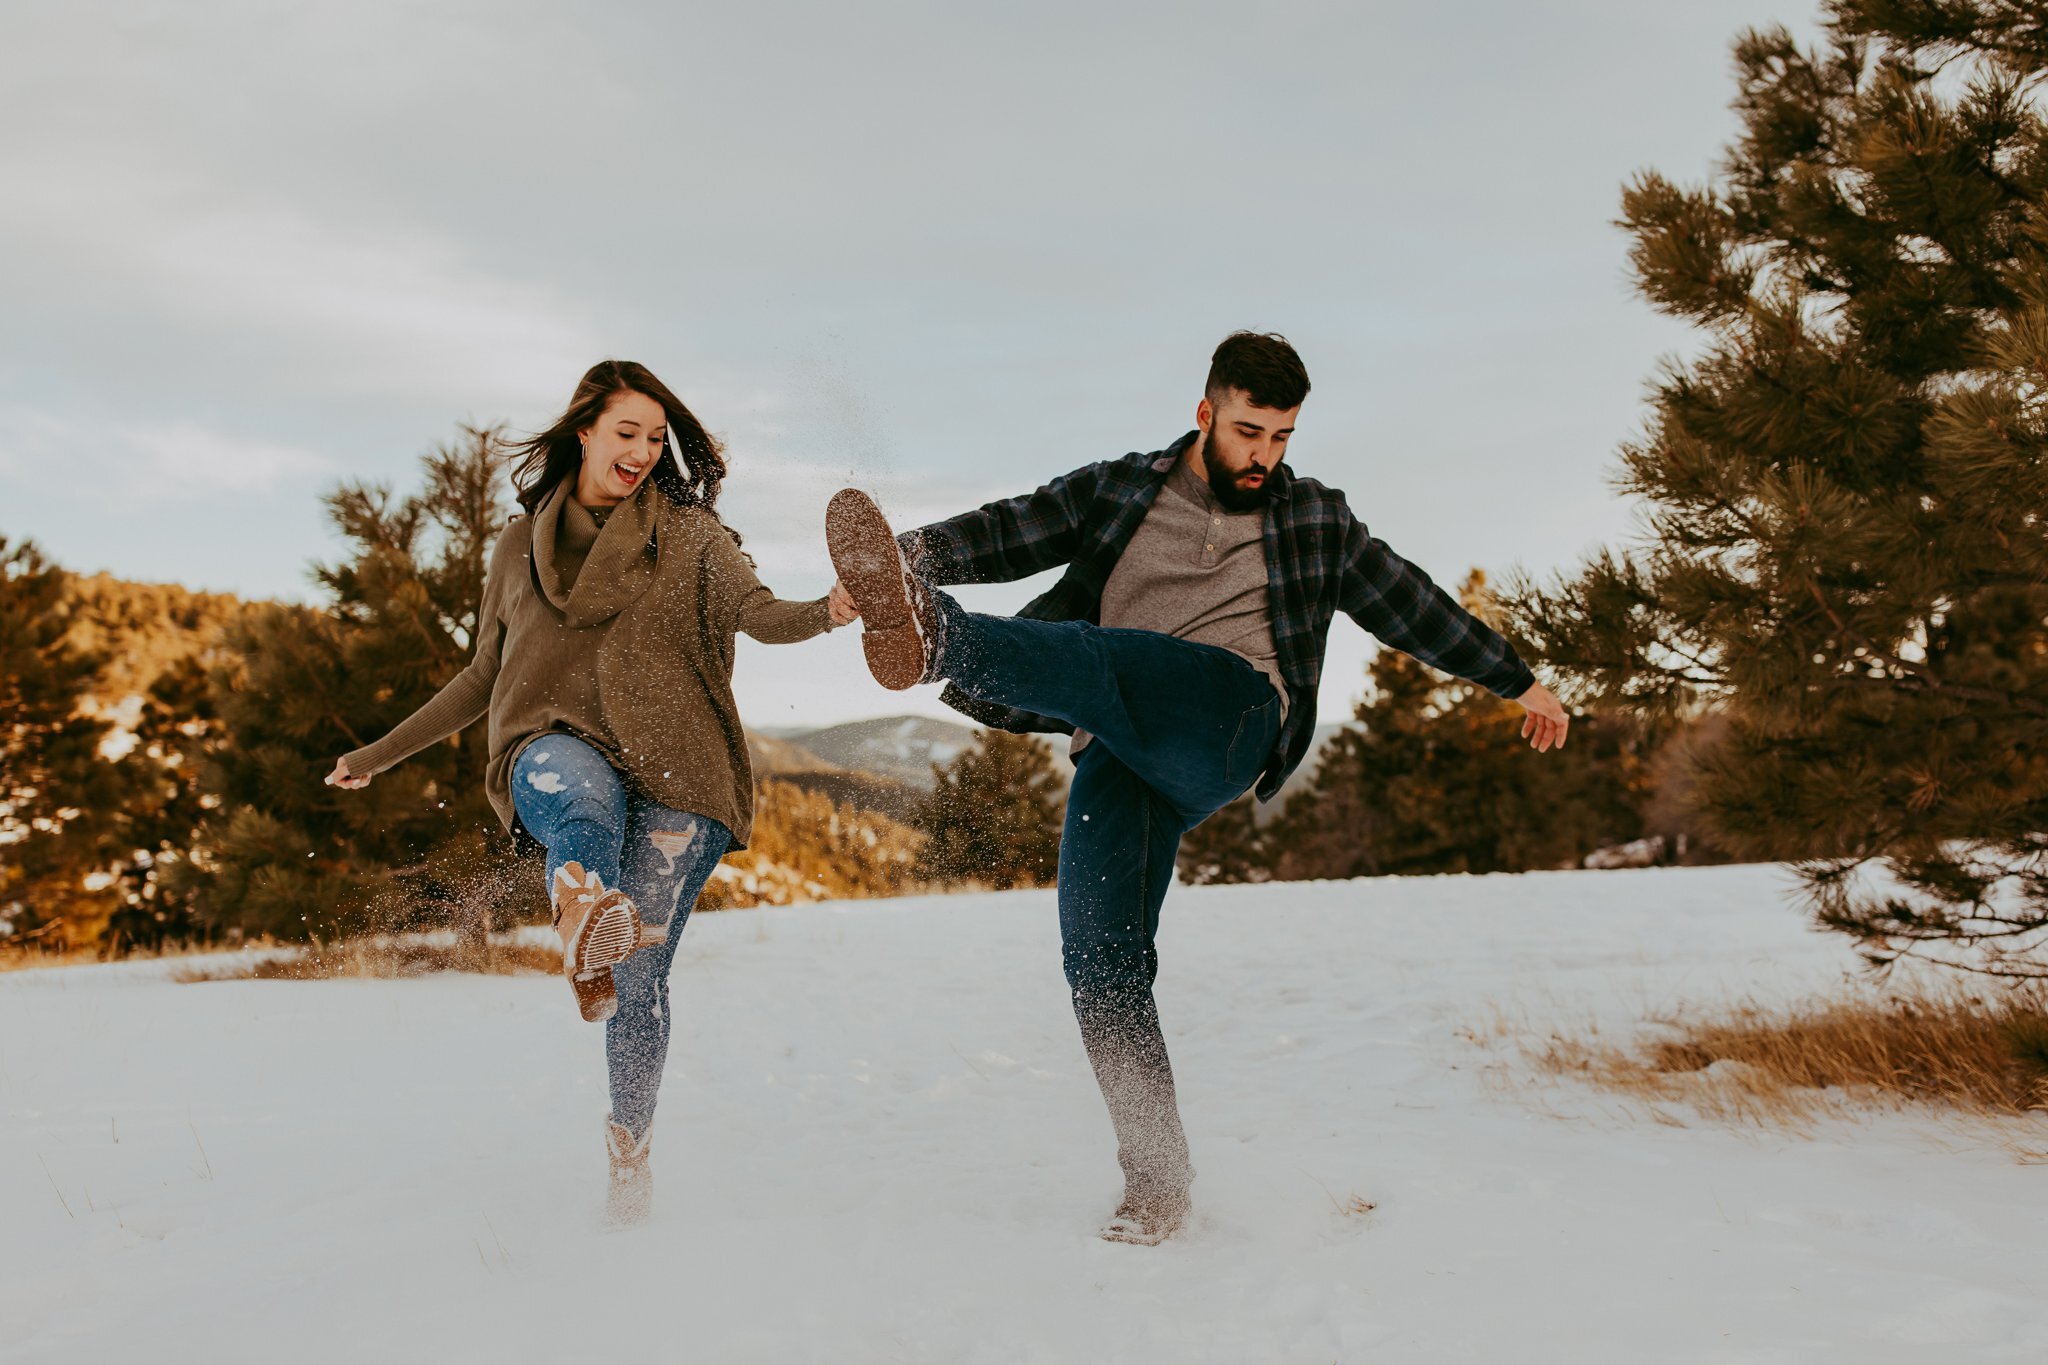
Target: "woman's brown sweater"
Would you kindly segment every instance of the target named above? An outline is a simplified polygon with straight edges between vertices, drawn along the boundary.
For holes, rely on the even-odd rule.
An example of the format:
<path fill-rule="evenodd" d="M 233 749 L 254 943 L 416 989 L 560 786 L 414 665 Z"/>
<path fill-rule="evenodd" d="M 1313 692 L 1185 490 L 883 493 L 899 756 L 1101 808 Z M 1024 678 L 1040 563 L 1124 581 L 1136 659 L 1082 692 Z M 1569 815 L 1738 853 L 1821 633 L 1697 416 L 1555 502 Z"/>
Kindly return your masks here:
<path fill-rule="evenodd" d="M 753 786 L 746 739 L 731 690 L 735 634 L 741 630 L 764 643 L 794 643 L 830 629 L 828 602 L 778 600 L 713 513 L 677 507 L 649 484 L 597 520 L 571 498 L 572 478 L 555 489 L 532 518 L 515 517 L 498 539 L 484 586 L 475 652 L 469 666 L 385 737 L 344 757 L 351 775 L 373 775 L 488 715 L 487 794 L 503 822 L 513 825 L 510 770 L 524 744 L 544 732 L 570 732 L 598 747 L 640 793 L 668 807 L 715 818 L 733 832 L 735 850 L 746 846 L 753 814 Z"/>

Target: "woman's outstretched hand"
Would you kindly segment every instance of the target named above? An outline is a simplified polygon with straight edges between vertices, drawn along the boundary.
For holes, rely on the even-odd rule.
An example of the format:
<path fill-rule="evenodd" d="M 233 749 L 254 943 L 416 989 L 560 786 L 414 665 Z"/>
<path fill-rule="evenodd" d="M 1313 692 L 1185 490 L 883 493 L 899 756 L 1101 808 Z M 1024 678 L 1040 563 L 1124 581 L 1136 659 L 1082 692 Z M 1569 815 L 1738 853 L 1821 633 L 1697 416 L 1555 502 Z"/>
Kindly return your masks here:
<path fill-rule="evenodd" d="M 1554 695 L 1539 682 L 1515 700 L 1526 712 L 1520 734 L 1530 741 L 1531 747 L 1542 753 L 1565 743 L 1569 722 L 1569 715 Z"/>
<path fill-rule="evenodd" d="M 829 597 L 829 609 L 832 622 L 836 626 L 848 624 L 859 617 L 859 611 L 850 595 L 841 583 L 835 581 Z"/>
<path fill-rule="evenodd" d="M 358 776 L 350 774 L 345 757 L 336 760 L 335 768 L 323 779 L 327 785 L 351 789 L 359 789 L 368 785 L 372 780 L 371 776 Z"/>

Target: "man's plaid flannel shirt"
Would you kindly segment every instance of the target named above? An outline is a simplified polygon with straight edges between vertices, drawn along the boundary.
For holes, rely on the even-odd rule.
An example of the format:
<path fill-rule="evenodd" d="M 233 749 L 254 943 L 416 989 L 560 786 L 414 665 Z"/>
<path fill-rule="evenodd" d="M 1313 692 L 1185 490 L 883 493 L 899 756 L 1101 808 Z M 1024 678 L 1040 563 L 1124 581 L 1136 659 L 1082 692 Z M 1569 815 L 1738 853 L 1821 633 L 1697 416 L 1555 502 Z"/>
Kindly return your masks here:
<path fill-rule="evenodd" d="M 1292 473 L 1283 462 L 1267 480 L 1270 498 L 1265 538 L 1273 632 L 1280 669 L 1289 691 L 1289 712 L 1255 791 L 1268 801 L 1303 758 L 1311 742 L 1329 624 L 1340 609 L 1383 642 L 1505 697 L 1520 696 L 1536 679 L 1505 639 L 1462 607 L 1419 569 L 1368 533 L 1339 491 Z M 1063 476 L 1037 490 L 905 533 L 899 540 L 924 579 L 934 585 L 1013 581 L 1065 563 L 1069 569 L 1054 586 L 1016 614 L 1030 619 L 1099 621 L 1101 596 L 1112 570 L 1183 452 L 1196 438 L 1192 431 L 1162 451 L 1095 463 Z M 986 725 L 1014 732 L 1072 732 L 1063 721 L 971 698 L 949 684 L 941 700 Z"/>

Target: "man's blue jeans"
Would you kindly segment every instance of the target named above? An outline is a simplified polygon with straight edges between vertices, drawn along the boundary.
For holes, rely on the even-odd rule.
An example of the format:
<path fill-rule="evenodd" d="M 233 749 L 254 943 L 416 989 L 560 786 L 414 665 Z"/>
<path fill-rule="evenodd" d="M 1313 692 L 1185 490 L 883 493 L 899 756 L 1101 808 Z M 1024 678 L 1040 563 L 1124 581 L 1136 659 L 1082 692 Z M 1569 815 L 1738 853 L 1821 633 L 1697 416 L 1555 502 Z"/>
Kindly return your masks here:
<path fill-rule="evenodd" d="M 972 696 L 1062 719 L 1094 736 L 1079 755 L 1068 801 L 1057 874 L 1064 964 L 1083 1038 L 1117 1132 L 1120 1160 L 1128 1180 L 1140 1188 L 1183 1188 L 1192 1175 L 1152 987 L 1157 974 L 1156 933 L 1182 835 L 1247 789 L 1263 769 L 1280 727 L 1281 698 L 1268 677 L 1230 651 L 1153 632 L 968 613 L 947 593 L 930 593 L 940 615 L 936 671 Z"/>
<path fill-rule="evenodd" d="M 667 926 L 666 941 L 640 950 L 612 969 L 619 1007 L 605 1027 L 613 1118 L 639 1138 L 650 1128 L 672 1028 L 668 978 L 681 932 L 699 894 L 732 840 L 727 827 L 709 817 L 670 809 L 630 790 L 605 757 L 585 740 L 552 732 L 530 741 L 517 757 L 512 776 L 514 805 L 522 825 L 548 849 L 546 876 L 551 890 L 557 868 L 573 860 L 632 899 L 646 925 Z"/>

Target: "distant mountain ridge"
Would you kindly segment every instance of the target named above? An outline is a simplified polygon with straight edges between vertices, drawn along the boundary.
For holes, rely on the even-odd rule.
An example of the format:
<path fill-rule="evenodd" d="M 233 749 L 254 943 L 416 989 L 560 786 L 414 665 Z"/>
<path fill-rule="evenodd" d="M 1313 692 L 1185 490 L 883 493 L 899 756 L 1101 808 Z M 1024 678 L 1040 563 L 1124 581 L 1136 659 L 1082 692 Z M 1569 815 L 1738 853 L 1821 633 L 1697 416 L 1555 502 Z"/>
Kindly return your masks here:
<path fill-rule="evenodd" d="M 788 738 L 789 731 L 760 731 L 749 728 L 746 732 L 750 758 L 757 775 L 781 775 L 821 772 L 837 772 L 843 770 L 803 745 Z"/>
<path fill-rule="evenodd" d="M 878 809 L 900 816 L 933 787 L 932 764 L 945 766 L 975 742 L 976 727 L 931 717 L 889 716 L 821 728 L 781 727 L 747 733 L 757 775 L 785 777 L 807 788 L 830 791 L 837 796 L 864 804 L 879 799 Z M 1271 803 L 1260 805 L 1257 817 L 1262 821 L 1278 814 L 1286 799 L 1309 784 L 1329 740 L 1350 722 L 1331 722 L 1315 728 L 1308 755 Z M 1046 735 L 1064 782 L 1071 774 L 1064 735 Z"/>
<path fill-rule="evenodd" d="M 975 728 L 946 720 L 919 716 L 891 716 L 810 730 L 780 732 L 781 742 L 806 750 L 832 768 L 876 774 L 927 791 L 933 786 L 932 765 L 946 766 L 974 743 Z"/>

